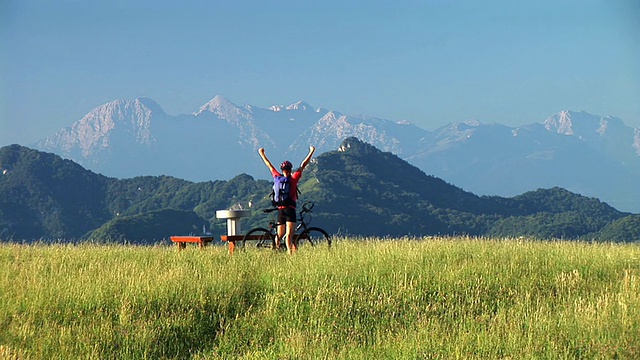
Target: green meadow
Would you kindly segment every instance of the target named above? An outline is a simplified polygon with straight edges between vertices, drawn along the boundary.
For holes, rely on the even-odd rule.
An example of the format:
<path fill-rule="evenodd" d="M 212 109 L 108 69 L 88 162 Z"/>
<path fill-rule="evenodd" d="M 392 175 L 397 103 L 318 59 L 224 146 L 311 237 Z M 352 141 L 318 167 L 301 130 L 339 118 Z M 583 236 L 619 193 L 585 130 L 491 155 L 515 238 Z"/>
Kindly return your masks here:
<path fill-rule="evenodd" d="M 0 245 L 0 359 L 440 359 L 640 359 L 640 245 L 504 239 L 430 238 L 417 240 L 337 239 L 331 249 L 305 247 L 295 255 L 250 249 L 230 256 L 224 246 L 213 246 L 200 250 L 193 245 L 180 252 L 169 246 L 148 247 L 116 245 Z"/>

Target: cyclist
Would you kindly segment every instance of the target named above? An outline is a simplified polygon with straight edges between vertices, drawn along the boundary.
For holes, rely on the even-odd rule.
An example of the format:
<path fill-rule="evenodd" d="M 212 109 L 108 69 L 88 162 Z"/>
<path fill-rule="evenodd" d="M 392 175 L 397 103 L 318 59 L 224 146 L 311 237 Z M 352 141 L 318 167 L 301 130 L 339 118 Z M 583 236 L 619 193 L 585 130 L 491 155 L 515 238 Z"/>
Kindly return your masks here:
<path fill-rule="evenodd" d="M 265 154 L 265 148 L 260 148 L 258 152 L 266 166 L 269 168 L 274 179 L 281 176 L 290 177 L 290 193 L 291 201 L 286 205 L 282 205 L 278 206 L 277 226 L 276 249 L 280 247 L 280 239 L 285 238 L 288 253 L 291 254 L 297 251 L 296 246 L 293 241 L 293 237 L 296 225 L 296 214 L 297 186 L 303 171 L 310 161 L 315 151 L 315 147 L 310 145 L 308 154 L 302 162 L 300 166 L 296 171 L 292 173 L 292 163 L 288 160 L 283 162 L 280 167 L 281 173 L 275 168 Z"/>

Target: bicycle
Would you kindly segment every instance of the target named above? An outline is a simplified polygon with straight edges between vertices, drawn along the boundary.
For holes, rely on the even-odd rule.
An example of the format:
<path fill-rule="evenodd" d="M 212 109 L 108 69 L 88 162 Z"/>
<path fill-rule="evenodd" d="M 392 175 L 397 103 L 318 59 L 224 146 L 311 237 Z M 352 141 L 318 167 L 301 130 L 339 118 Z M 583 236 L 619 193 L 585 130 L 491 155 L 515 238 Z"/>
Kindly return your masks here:
<path fill-rule="evenodd" d="M 311 219 L 311 213 L 315 204 L 311 202 L 305 202 L 299 212 L 297 221 L 298 221 L 293 238 L 293 242 L 298 246 L 303 245 L 305 240 L 312 246 L 314 246 L 326 243 L 329 248 L 331 245 L 331 238 L 325 230 L 319 227 L 313 227 L 309 226 Z M 258 227 L 249 230 L 244 237 L 240 245 L 246 249 L 245 245 L 247 241 L 257 241 L 256 248 L 265 248 L 276 249 L 277 225 L 275 221 L 269 221 L 268 228 Z M 286 250 L 286 242 L 283 238 L 280 242 L 280 250 Z M 269 213 L 278 210 L 275 207 L 261 210 L 266 213 Z"/>

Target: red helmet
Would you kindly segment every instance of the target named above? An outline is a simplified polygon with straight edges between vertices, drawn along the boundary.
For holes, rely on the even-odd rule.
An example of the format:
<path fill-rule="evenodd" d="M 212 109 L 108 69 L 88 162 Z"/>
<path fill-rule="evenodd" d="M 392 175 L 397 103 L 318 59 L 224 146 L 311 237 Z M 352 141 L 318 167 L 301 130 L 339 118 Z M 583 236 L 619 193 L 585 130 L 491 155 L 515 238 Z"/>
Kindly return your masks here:
<path fill-rule="evenodd" d="M 284 161 L 280 166 L 281 170 L 291 170 L 293 166 L 291 162 L 287 160 L 288 161 Z"/>

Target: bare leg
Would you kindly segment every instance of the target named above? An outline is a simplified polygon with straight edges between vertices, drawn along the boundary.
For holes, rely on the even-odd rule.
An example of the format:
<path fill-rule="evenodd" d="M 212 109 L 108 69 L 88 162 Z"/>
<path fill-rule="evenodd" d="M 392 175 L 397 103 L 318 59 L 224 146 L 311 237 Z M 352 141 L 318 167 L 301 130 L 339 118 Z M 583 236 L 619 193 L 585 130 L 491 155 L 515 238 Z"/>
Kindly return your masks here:
<path fill-rule="evenodd" d="M 278 224 L 277 227 L 277 236 L 275 241 L 276 249 L 277 251 L 280 247 L 281 243 L 281 239 L 283 239 L 285 235 L 285 224 Z"/>
<path fill-rule="evenodd" d="M 288 253 L 291 254 L 296 253 L 297 249 L 296 245 L 293 240 L 294 232 L 295 232 L 296 222 L 287 222 L 286 225 L 286 231 L 285 236 Z"/>

